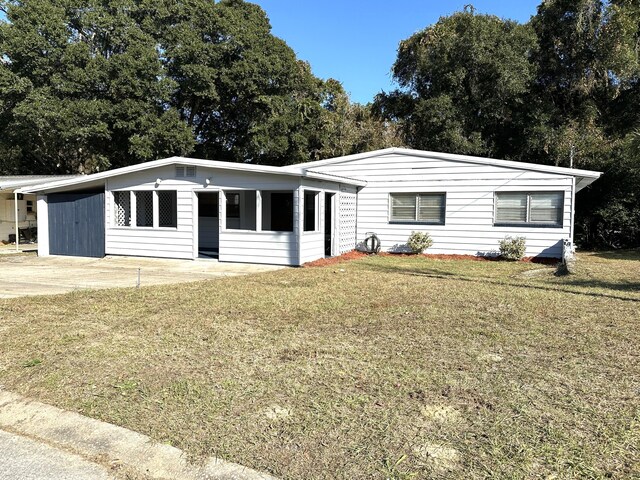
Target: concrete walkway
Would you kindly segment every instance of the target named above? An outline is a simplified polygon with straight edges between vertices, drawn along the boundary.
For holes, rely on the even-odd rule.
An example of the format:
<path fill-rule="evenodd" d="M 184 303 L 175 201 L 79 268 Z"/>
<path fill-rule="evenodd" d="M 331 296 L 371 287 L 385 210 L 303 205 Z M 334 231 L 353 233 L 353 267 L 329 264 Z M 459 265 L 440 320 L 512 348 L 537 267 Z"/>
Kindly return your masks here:
<path fill-rule="evenodd" d="M 215 260 L 182 260 L 111 256 L 99 259 L 93 258 L 59 256 L 39 257 L 33 254 L 0 255 L 0 272 L 2 279 L 0 283 L 0 298 L 10 298 L 31 295 L 44 295 L 65 293 L 78 290 L 123 287 L 136 287 L 138 280 L 138 269 L 140 269 L 140 286 L 179 283 L 210 279 L 225 276 L 243 275 L 280 269 L 285 267 L 266 265 L 231 263 L 220 263 Z"/>
<path fill-rule="evenodd" d="M 193 465 L 187 461 L 183 452 L 175 447 L 157 443 L 145 435 L 25 398 L 0 389 L 0 480 L 13 480 L 34 478 L 52 480 L 96 479 L 119 478 L 131 478 L 167 480 L 276 480 L 275 477 L 232 463 L 211 456 L 203 465 Z M 59 476 L 28 476 L 30 465 L 35 466 L 41 460 L 57 470 Z M 14 476 L 5 472 L 27 472 L 27 475 Z M 83 471 L 97 473 L 82 476 Z"/>

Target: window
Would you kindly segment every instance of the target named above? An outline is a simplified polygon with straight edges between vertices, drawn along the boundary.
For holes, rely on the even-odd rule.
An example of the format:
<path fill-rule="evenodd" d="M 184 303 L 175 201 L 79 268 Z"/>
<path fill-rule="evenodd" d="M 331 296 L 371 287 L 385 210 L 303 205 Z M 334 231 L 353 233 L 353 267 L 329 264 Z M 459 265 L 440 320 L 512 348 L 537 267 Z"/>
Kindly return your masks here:
<path fill-rule="evenodd" d="M 495 224 L 500 225 L 524 225 L 561 227 L 563 222 L 562 218 L 564 202 L 564 192 L 502 192 L 496 193 L 495 210 Z"/>
<path fill-rule="evenodd" d="M 227 202 L 226 205 L 226 229 L 252 230 L 256 230 L 257 218 L 256 200 L 257 195 L 255 190 L 245 190 L 239 191 L 225 192 Z"/>
<path fill-rule="evenodd" d="M 390 193 L 391 205 L 391 212 L 390 219 L 392 222 L 413 223 L 419 223 L 443 225 L 445 222 L 445 194 L 441 193 Z"/>
<path fill-rule="evenodd" d="M 240 193 L 227 193 L 226 196 L 227 200 L 226 215 L 227 218 L 240 218 Z"/>
<path fill-rule="evenodd" d="M 177 227 L 177 191 L 160 191 L 157 193 L 158 197 L 158 223 L 159 227 Z"/>
<path fill-rule="evenodd" d="M 304 231 L 316 231 L 317 215 L 317 206 L 318 192 L 312 191 L 304 191 Z"/>
<path fill-rule="evenodd" d="M 135 192 L 136 204 L 136 225 L 139 227 L 153 227 L 153 192 L 149 191 L 145 191 L 141 192 Z"/>
<path fill-rule="evenodd" d="M 117 226 L 130 226 L 131 217 L 130 200 L 130 191 L 117 191 L 113 193 L 115 210 L 114 214 L 115 224 Z"/>

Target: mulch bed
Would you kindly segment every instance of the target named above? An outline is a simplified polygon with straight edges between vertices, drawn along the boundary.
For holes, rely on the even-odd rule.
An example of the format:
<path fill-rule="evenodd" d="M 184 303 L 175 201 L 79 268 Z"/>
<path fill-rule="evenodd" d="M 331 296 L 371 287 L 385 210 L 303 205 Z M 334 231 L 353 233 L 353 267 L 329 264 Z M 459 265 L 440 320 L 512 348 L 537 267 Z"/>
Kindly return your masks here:
<path fill-rule="evenodd" d="M 352 250 L 339 256 L 325 258 L 303 264 L 303 267 L 321 267 L 349 261 L 356 260 L 372 254 L 365 253 L 356 250 Z M 459 260 L 482 261 L 504 261 L 500 256 L 482 256 L 455 254 L 421 254 L 419 255 L 430 259 L 447 260 Z M 520 261 L 528 263 L 535 263 L 549 265 L 556 265 L 560 260 L 555 258 L 539 257 L 525 257 Z M 381 252 L 376 255 L 383 256 L 392 256 L 396 257 L 405 256 L 416 256 L 416 254 Z"/>

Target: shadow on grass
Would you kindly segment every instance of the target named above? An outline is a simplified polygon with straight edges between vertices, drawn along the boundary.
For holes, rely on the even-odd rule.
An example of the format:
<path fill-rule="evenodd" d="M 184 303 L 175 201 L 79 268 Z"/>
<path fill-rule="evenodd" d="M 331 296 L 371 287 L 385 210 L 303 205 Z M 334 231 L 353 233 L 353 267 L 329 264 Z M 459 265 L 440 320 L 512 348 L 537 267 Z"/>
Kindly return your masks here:
<path fill-rule="evenodd" d="M 633 298 L 603 293 L 586 291 L 574 289 L 560 288 L 564 285 L 574 286 L 580 288 L 596 288 L 634 292 L 640 292 L 640 284 L 634 282 L 624 283 L 619 283 L 605 282 L 594 280 L 570 280 L 556 286 L 546 286 L 527 283 L 519 283 L 495 280 L 487 277 L 470 277 L 432 269 L 415 269 L 397 266 L 369 265 L 368 268 L 375 271 L 379 271 L 383 273 L 394 273 L 415 276 L 425 277 L 437 279 L 458 280 L 471 283 L 478 283 L 546 291 L 567 293 L 592 297 L 605 298 L 624 301 L 636 302 L 640 302 L 640 298 Z"/>
<path fill-rule="evenodd" d="M 630 250 L 607 251 L 598 252 L 593 254 L 594 256 L 605 259 L 618 260 L 636 261 L 640 261 L 640 249 L 628 249 Z"/>

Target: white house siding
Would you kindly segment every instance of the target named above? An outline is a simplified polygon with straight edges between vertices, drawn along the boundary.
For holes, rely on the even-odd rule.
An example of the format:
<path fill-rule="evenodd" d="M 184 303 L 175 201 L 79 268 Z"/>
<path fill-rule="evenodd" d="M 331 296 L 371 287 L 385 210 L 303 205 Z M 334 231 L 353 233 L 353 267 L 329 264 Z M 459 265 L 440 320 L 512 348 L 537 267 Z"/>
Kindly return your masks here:
<path fill-rule="evenodd" d="M 406 155 L 391 154 L 347 162 L 314 167 L 309 170 L 355 178 L 367 181 L 367 186 L 359 190 L 357 202 L 357 241 L 363 241 L 367 232 L 375 232 L 380 238 L 383 251 L 402 251 L 406 249 L 406 241 L 412 231 L 425 231 L 431 233 L 434 243 L 427 253 L 464 254 L 491 254 L 497 251 L 499 241 L 507 235 L 527 237 L 527 256 L 561 257 L 563 238 L 571 238 L 573 177 L 568 176 L 432 158 L 425 158 Z M 494 196 L 496 191 L 564 191 L 564 202 L 563 228 L 515 227 L 494 227 Z M 389 194 L 399 192 L 446 193 L 445 225 L 398 224 L 389 222 Z M 344 222 L 341 227 L 341 252 L 349 248 L 346 241 L 349 222 Z M 340 196 L 341 218 L 344 212 L 348 212 L 350 200 Z"/>

